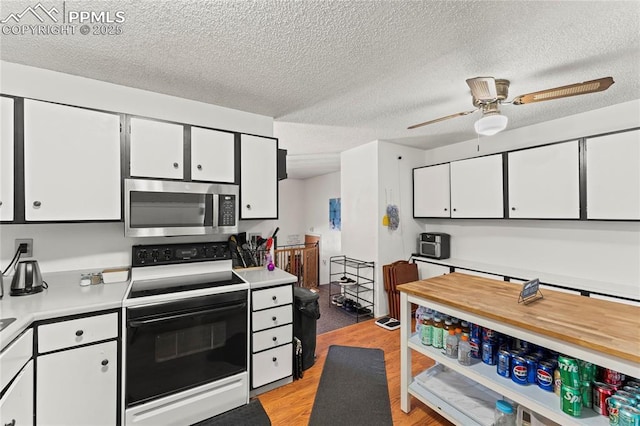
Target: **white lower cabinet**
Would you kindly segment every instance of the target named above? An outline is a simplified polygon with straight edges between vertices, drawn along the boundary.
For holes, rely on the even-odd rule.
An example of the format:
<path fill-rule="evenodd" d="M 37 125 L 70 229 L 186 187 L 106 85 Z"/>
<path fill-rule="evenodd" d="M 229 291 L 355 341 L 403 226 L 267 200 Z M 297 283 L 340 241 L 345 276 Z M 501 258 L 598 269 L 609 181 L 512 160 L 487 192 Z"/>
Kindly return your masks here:
<path fill-rule="evenodd" d="M 0 424 L 3 425 L 15 426 L 34 425 L 33 409 L 34 377 L 33 361 L 31 359 L 18 375 L 0 400 Z"/>
<path fill-rule="evenodd" d="M 256 388 L 286 377 L 291 376 L 292 372 L 292 364 L 293 360 L 292 347 L 292 343 L 283 346 L 255 354 L 252 357 L 254 368 L 253 372 L 252 387 Z"/>
<path fill-rule="evenodd" d="M 36 418 L 39 425 L 91 426 L 96 425 L 117 425 L 117 341 L 108 342 L 39 356 L 37 360 L 36 389 Z"/>

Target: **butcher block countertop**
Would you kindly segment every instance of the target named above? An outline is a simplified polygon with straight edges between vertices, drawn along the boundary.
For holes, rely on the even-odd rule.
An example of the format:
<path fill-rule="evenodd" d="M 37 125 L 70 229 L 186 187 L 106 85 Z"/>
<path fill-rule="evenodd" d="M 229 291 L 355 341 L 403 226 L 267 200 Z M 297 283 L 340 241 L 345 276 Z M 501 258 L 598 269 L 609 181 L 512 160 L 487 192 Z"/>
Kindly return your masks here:
<path fill-rule="evenodd" d="M 522 286 L 506 282 L 454 272 L 429 279 L 398 285 L 397 289 L 401 292 L 468 312 L 542 335 L 552 337 L 579 346 L 640 364 L 640 307 L 544 289 L 543 298 L 526 305 L 517 302 Z"/>

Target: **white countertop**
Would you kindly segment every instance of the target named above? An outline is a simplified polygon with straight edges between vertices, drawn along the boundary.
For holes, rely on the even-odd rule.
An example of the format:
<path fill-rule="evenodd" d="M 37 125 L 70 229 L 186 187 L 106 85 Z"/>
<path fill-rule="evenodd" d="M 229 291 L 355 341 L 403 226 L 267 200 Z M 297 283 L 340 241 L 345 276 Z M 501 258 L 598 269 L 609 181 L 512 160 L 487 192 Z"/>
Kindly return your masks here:
<path fill-rule="evenodd" d="M 297 277 L 281 269 L 277 268 L 271 271 L 263 267 L 257 267 L 259 268 L 234 269 L 234 272 L 250 284 L 251 289 L 267 287 L 277 285 L 288 284 L 297 282 Z"/>
<path fill-rule="evenodd" d="M 638 287 L 631 284 L 609 283 L 586 279 L 517 268 L 502 265 L 488 264 L 461 259 L 452 258 L 440 260 L 416 255 L 411 257 L 437 264 L 493 274 L 505 276 L 525 281 L 530 280 L 535 278 L 539 278 L 541 283 L 553 284 L 564 287 L 607 295 L 630 298 L 636 300 L 640 299 L 640 291 Z"/>
<path fill-rule="evenodd" d="M 43 279 L 48 283 L 48 288 L 39 293 L 21 296 L 10 296 L 11 277 L 5 277 L 4 283 L 5 289 L 5 295 L 0 301 L 0 318 L 12 317 L 17 319 L 0 332 L 0 349 L 4 347 L 16 337 L 34 321 L 69 315 L 79 314 L 121 307 L 128 282 L 79 286 L 81 273 L 100 272 L 96 270 L 79 270 L 51 273 L 43 273 Z"/>
<path fill-rule="evenodd" d="M 49 287 L 40 293 L 22 296 L 10 296 L 11 277 L 5 277 L 4 282 L 5 295 L 0 301 L 0 318 L 15 318 L 17 319 L 0 332 L 0 350 L 13 340 L 34 321 L 111 309 L 121 308 L 122 304 L 129 281 L 115 283 L 79 286 L 80 277 L 82 273 L 100 272 L 96 270 L 78 270 L 52 273 L 44 273 L 43 277 Z M 273 271 L 269 271 L 265 268 L 253 268 L 245 270 L 234 270 L 240 277 L 249 283 L 252 289 L 284 284 L 295 283 L 298 277 L 277 268 Z"/>

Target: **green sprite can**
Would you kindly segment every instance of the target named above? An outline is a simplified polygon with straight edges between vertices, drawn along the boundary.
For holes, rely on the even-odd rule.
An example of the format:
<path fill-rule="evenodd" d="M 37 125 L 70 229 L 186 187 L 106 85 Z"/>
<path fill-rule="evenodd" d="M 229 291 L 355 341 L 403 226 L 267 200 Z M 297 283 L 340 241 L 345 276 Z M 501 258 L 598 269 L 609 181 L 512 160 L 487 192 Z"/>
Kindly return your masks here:
<path fill-rule="evenodd" d="M 592 408 L 592 382 L 590 381 L 583 381 L 581 385 L 582 406 L 588 408 Z"/>
<path fill-rule="evenodd" d="M 563 412 L 570 415 L 574 417 L 581 417 L 582 400 L 582 396 L 580 387 L 576 388 L 567 386 L 563 383 L 561 386 L 561 408 Z"/>
<path fill-rule="evenodd" d="M 561 384 L 575 389 L 579 389 L 581 385 L 579 370 L 579 365 L 576 359 L 560 355 L 558 358 L 558 369 L 560 370 L 561 380 Z"/>
<path fill-rule="evenodd" d="M 595 364 L 581 360 L 578 361 L 579 367 L 580 380 L 583 382 L 588 381 L 592 382 L 596 380 L 596 373 L 597 367 Z"/>

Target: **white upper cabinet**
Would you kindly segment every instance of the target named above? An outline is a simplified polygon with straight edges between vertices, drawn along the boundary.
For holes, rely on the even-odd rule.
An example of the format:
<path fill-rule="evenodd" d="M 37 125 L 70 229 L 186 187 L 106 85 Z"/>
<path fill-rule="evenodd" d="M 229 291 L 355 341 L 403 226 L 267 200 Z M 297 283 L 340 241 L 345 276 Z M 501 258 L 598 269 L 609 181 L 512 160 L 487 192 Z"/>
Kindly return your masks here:
<path fill-rule="evenodd" d="M 196 127 L 191 127 L 191 176 L 192 180 L 199 181 L 222 182 L 231 183 L 235 182 L 235 135 L 231 133 L 218 131 Z"/>
<path fill-rule="evenodd" d="M 277 143 L 275 139 L 246 135 L 241 135 L 241 180 L 240 184 L 241 214 L 241 219 L 256 219 L 277 218 L 278 210 L 277 192 L 278 188 L 277 173 Z"/>
<path fill-rule="evenodd" d="M 120 115 L 36 101 L 24 100 L 25 219 L 31 221 L 120 220 L 121 215 Z"/>
<path fill-rule="evenodd" d="M 12 98 L 1 97 L 0 100 L 0 221 L 12 221 L 14 217 L 14 150 L 14 102 Z"/>
<path fill-rule="evenodd" d="M 508 153 L 509 217 L 514 218 L 562 218 L 579 219 L 579 191 L 578 140 Z"/>
<path fill-rule="evenodd" d="M 135 177 L 142 177 L 176 179 L 183 179 L 184 173 L 183 155 L 184 149 L 184 129 L 182 125 L 132 117 L 130 121 L 130 176 Z"/>
<path fill-rule="evenodd" d="M 450 217 L 450 168 L 449 163 L 420 168 L 413 170 L 413 177 L 414 213 L 414 217 Z"/>
<path fill-rule="evenodd" d="M 503 206 L 503 181 L 502 154 L 487 156 L 452 162 L 450 166 L 451 192 L 451 218 L 500 218 L 504 217 Z"/>
<path fill-rule="evenodd" d="M 635 130 L 587 139 L 586 143 L 587 219 L 623 219 L 640 220 L 640 130 Z"/>

